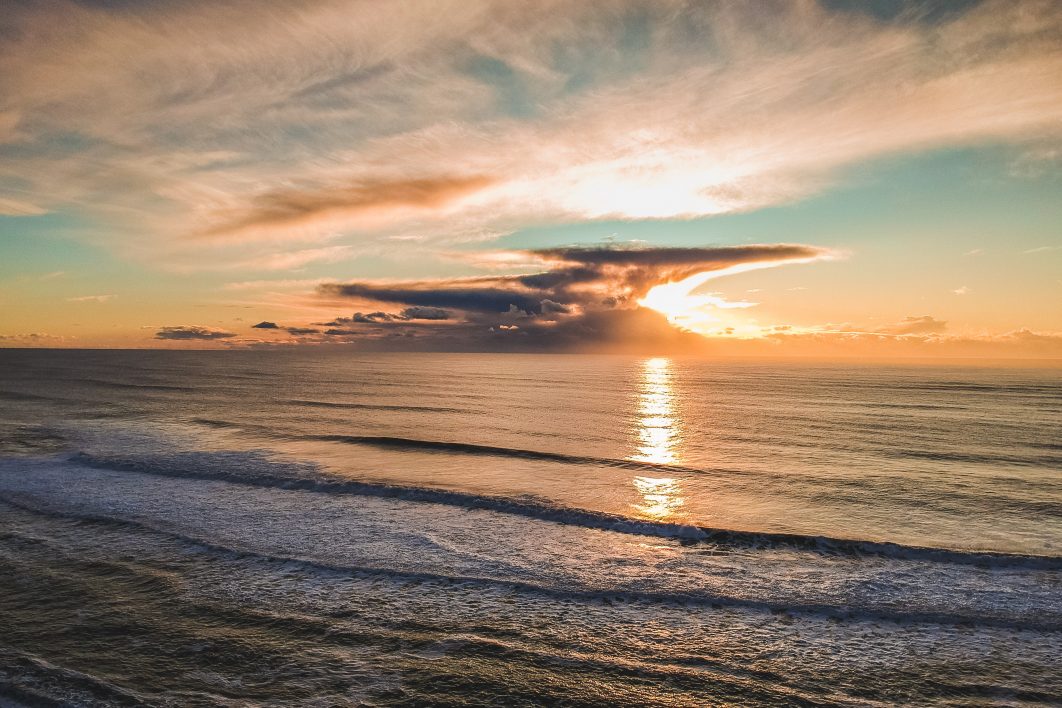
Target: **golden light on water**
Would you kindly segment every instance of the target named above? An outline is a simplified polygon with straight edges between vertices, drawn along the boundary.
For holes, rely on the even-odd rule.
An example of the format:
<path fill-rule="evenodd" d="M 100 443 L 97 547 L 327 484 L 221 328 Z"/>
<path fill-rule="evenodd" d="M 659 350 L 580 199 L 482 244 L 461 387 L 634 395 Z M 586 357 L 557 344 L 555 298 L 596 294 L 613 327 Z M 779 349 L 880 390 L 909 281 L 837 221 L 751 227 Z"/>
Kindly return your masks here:
<path fill-rule="evenodd" d="M 675 403 L 675 394 L 672 386 L 671 361 L 666 358 L 651 358 L 643 362 L 639 396 L 634 418 L 635 452 L 628 459 L 656 464 L 672 464 L 679 461 L 678 447 L 681 441 L 681 428 Z M 633 506 L 641 515 L 656 519 L 663 519 L 672 515 L 685 503 L 678 480 L 669 477 L 657 478 L 638 476 L 631 481 L 643 500 Z"/>
<path fill-rule="evenodd" d="M 653 478 L 640 476 L 633 479 L 633 485 L 643 498 L 642 502 L 634 505 L 635 509 L 644 516 L 656 519 L 664 519 L 673 515 L 685 503 L 685 499 L 679 494 L 681 490 L 677 480 L 673 478 Z"/>
<path fill-rule="evenodd" d="M 650 358 L 643 363 L 642 379 L 635 420 L 635 427 L 638 438 L 637 452 L 628 459 L 652 463 L 667 464 L 676 462 L 676 446 L 679 434 L 674 407 L 674 395 L 671 384 L 670 360 L 666 358 Z"/>

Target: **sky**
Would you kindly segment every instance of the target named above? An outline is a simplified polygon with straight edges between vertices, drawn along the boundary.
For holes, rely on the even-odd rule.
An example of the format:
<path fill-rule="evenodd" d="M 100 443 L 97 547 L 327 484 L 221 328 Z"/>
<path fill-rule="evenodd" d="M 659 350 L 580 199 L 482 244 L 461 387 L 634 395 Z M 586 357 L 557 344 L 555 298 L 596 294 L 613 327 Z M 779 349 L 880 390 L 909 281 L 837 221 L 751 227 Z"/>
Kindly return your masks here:
<path fill-rule="evenodd" d="M 11 2 L 0 15 L 0 347 L 281 348 L 343 346 L 363 350 L 490 351 L 594 351 L 753 356 L 1062 358 L 1062 3 L 1046 0 L 848 0 L 652 1 L 318 0 L 279 3 L 244 0 L 58 0 Z"/>

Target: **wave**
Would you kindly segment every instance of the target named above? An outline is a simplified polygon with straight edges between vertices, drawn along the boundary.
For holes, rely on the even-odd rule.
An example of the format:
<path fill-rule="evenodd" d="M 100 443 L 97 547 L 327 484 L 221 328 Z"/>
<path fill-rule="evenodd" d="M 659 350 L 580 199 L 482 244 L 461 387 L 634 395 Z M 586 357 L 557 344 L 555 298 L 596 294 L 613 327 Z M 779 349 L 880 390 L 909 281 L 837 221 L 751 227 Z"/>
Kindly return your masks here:
<path fill-rule="evenodd" d="M 129 528 L 163 536 L 233 560 L 250 560 L 288 566 L 294 564 L 310 571 L 340 574 L 369 579 L 383 579 L 404 584 L 421 583 L 451 587 L 468 586 L 570 601 L 612 602 L 616 601 L 662 603 L 719 608 L 730 608 L 773 613 L 788 613 L 840 620 L 993 627 L 1022 631 L 1062 632 L 1062 621 L 1040 617 L 1031 620 L 982 614 L 968 615 L 959 613 L 845 606 L 841 605 L 748 599 L 708 592 L 592 589 L 573 587 L 555 587 L 522 580 L 447 574 L 433 572 L 331 563 L 320 560 L 274 554 L 256 550 L 225 545 L 215 540 L 200 538 L 175 529 L 156 526 L 142 520 L 82 513 L 37 506 L 23 498 L 0 495 L 0 503 L 31 513 L 90 524 Z"/>
<path fill-rule="evenodd" d="M 459 413 L 466 413 L 471 411 L 465 409 L 450 407 L 440 407 L 413 405 L 397 405 L 338 402 L 294 399 L 279 402 L 288 405 L 294 405 L 308 407 L 343 409 L 380 410 L 418 412 Z"/>
<path fill-rule="evenodd" d="M 581 455 L 461 442 L 428 440 L 391 436 L 367 436 L 332 434 L 298 436 L 302 439 L 324 442 L 334 442 L 393 449 L 429 451 L 550 461 L 572 464 L 591 464 L 610 467 L 650 471 L 667 471 L 692 473 L 702 471 L 695 468 L 604 457 Z"/>
<path fill-rule="evenodd" d="M 194 418 L 190 422 L 217 428 L 235 429 L 264 435 L 272 439 L 325 442 L 365 446 L 401 451 L 414 451 L 471 455 L 542 461 L 576 465 L 590 465 L 621 470 L 630 470 L 671 475 L 723 475 L 740 478 L 763 478 L 765 472 L 723 467 L 700 467 L 554 452 L 460 442 L 429 440 L 389 436 L 330 435 L 285 433 L 270 427 L 214 419 Z M 933 498 L 919 498 L 918 504 L 953 513 L 956 509 L 985 508 L 995 510 L 1014 510 L 1039 513 L 1062 513 L 1062 504 L 1050 501 L 1036 501 L 1024 498 L 1014 498 L 1006 494 L 982 495 L 939 489 Z M 895 489 L 895 485 L 867 478 L 859 479 L 829 478 L 828 483 L 835 488 L 849 488 L 859 495 L 851 497 L 854 502 L 860 502 L 868 487 Z M 1029 493 L 1038 492 L 1043 485 L 1023 479 L 1009 478 L 1008 483 Z M 813 484 L 821 481 L 820 477 L 790 472 L 787 479 Z M 803 490 L 789 489 L 790 494 L 820 495 L 817 487 Z M 994 458 L 990 460 L 986 457 L 982 461 L 1002 462 Z M 893 451 L 887 451 L 891 456 L 902 456 Z"/>
<path fill-rule="evenodd" d="M 60 705 L 148 705 L 147 696 L 79 671 L 54 664 L 34 655 L 7 648 L 0 647 L 0 663 L 5 669 L 0 675 L 0 699 L 8 698 L 13 706 Z"/>
<path fill-rule="evenodd" d="M 0 400 L 17 401 L 23 402 L 32 401 L 43 401 L 47 402 L 58 401 L 62 401 L 67 399 L 52 397 L 7 390 L 0 390 Z"/>
<path fill-rule="evenodd" d="M 863 408 L 871 408 L 905 410 L 943 410 L 948 411 L 969 410 L 969 407 L 951 403 L 933 404 L 934 403 L 888 402 L 882 402 L 860 401 L 856 405 Z M 851 406 L 854 404 L 849 401 L 843 401 L 838 405 Z"/>
<path fill-rule="evenodd" d="M 1062 465 L 1062 456 L 1056 455 L 1009 455 L 966 453 L 959 452 L 910 449 L 895 449 L 888 452 L 892 456 L 901 458 L 920 459 L 936 461 L 959 462 L 974 464 L 1000 464 L 1050 466 L 1057 466 Z"/>
<path fill-rule="evenodd" d="M 985 551 L 973 551 L 917 546 L 880 541 L 838 538 L 828 536 L 739 530 L 632 518 L 608 512 L 561 505 L 546 500 L 528 497 L 514 498 L 434 488 L 328 478 L 310 474 L 311 466 L 293 466 L 289 475 L 219 470 L 217 465 L 192 466 L 180 464 L 180 458 L 148 460 L 104 458 L 81 452 L 69 458 L 73 462 L 87 467 L 154 475 L 225 482 L 249 486 L 329 494 L 399 499 L 410 502 L 438 504 L 519 516 L 566 525 L 635 535 L 670 538 L 686 542 L 706 543 L 722 548 L 759 549 L 794 549 L 834 555 L 859 556 L 870 555 L 896 559 L 991 567 L 1011 567 L 1048 570 L 1062 570 L 1062 557 Z"/>
<path fill-rule="evenodd" d="M 440 441 L 390 436 L 366 436 L 339 434 L 292 434 L 282 433 L 265 426 L 256 426 L 215 419 L 193 418 L 192 422 L 210 427 L 245 430 L 264 433 L 269 437 L 302 441 L 331 442 L 391 449 L 450 453 L 537 460 L 573 464 L 590 464 L 608 467 L 656 472 L 668 472 L 693 474 L 702 473 L 703 469 L 678 465 L 654 463 L 595 456 L 591 456 L 449 441 Z M 720 468 L 712 471 L 748 475 L 753 473 L 740 470 Z"/>
<path fill-rule="evenodd" d="M 573 454 L 462 442 L 431 440 L 393 436 L 372 436 L 341 434 L 307 434 L 287 433 L 265 426 L 196 417 L 190 422 L 211 427 L 257 432 L 273 438 L 303 441 L 330 442 L 397 450 L 434 452 L 525 459 L 572 464 L 586 464 L 621 469 L 684 474 L 722 473 L 729 475 L 753 476 L 761 474 L 754 471 L 720 467 L 708 468 L 596 456 Z M 1046 465 L 1062 464 L 1062 457 L 1055 455 L 997 455 L 909 449 L 888 449 L 882 453 L 892 457 L 989 464 Z M 375 408 L 384 407 L 365 404 L 314 403 L 314 405 Z M 1056 449 L 1056 445 L 1045 444 L 1036 446 L 1051 450 Z M 423 410 L 443 411 L 456 409 L 419 408 Z M 841 484 L 844 480 L 830 480 L 834 484 Z M 759 438 L 745 438 L 746 441 L 759 441 Z M 862 486 L 862 482 L 854 482 L 854 486 Z M 808 443 L 808 448 L 819 447 Z"/>
<path fill-rule="evenodd" d="M 387 436 L 330 435 L 304 435 L 299 438 L 327 442 L 336 442 L 399 449 L 432 451 L 521 458 L 580 464 L 592 464 L 629 469 L 694 473 L 705 471 L 697 468 L 598 457 L 456 442 L 427 440 Z M 1062 457 L 1054 455 L 1016 456 L 940 452 L 902 449 L 890 451 L 894 456 L 924 459 L 977 463 L 1004 463 L 1024 465 L 1062 465 Z M 748 474 L 739 470 L 726 469 L 728 473 Z"/>
<path fill-rule="evenodd" d="M 969 381 L 948 380 L 905 382 L 896 381 L 882 382 L 836 382 L 831 380 L 830 385 L 834 387 L 852 388 L 885 389 L 891 391 L 906 391 L 923 392 L 927 391 L 942 392 L 977 393 L 991 393 L 1029 395 L 1036 397 L 1044 393 L 1049 397 L 1055 397 L 1062 394 L 1062 387 L 1055 383 L 1038 383 L 1026 382 L 1004 383 L 980 383 Z"/>
<path fill-rule="evenodd" d="M 81 378 L 72 379 L 68 378 L 54 379 L 75 384 L 86 384 L 109 388 L 129 389 L 138 390 L 151 390 L 171 392 L 202 392 L 208 389 L 196 387 L 165 384 L 141 383 L 132 383 L 112 381 L 103 379 Z"/>

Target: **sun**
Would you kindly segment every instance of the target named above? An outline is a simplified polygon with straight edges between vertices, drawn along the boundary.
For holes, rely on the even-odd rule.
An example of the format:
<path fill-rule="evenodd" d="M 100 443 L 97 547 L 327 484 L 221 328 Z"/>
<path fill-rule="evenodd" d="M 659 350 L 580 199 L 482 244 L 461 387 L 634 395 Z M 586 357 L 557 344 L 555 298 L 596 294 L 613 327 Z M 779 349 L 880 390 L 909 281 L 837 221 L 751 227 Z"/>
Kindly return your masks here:
<path fill-rule="evenodd" d="M 639 300 L 639 305 L 658 311 L 672 320 L 691 315 L 698 305 L 696 297 L 689 295 L 692 290 L 707 279 L 699 277 L 707 274 L 699 274 L 685 280 L 673 283 L 667 283 L 655 286 L 649 290 L 643 298 Z M 689 282 L 695 279 L 699 281 L 693 284 Z"/>
<path fill-rule="evenodd" d="M 638 302 L 641 306 L 661 312 L 673 324 L 703 335 L 750 337 L 762 336 L 762 328 L 749 318 L 738 315 L 739 311 L 756 306 L 756 302 L 727 300 L 718 295 L 694 292 L 710 280 L 740 273 L 783 265 L 786 261 L 762 261 L 760 262 L 739 264 L 725 268 L 697 273 L 675 282 L 662 283 L 652 287 Z"/>

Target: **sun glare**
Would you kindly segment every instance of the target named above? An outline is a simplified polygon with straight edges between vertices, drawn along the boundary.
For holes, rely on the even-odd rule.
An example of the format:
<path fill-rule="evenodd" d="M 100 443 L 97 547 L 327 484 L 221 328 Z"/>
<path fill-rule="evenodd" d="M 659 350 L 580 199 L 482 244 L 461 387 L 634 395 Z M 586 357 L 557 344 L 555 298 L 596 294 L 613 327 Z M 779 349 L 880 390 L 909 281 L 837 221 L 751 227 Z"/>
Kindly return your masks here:
<path fill-rule="evenodd" d="M 751 307 L 756 303 L 741 301 L 728 301 L 716 295 L 692 293 L 699 287 L 709 280 L 718 277 L 718 271 L 697 274 L 679 282 L 662 284 L 654 287 L 639 301 L 640 305 L 657 311 L 665 315 L 671 323 L 702 334 L 713 334 L 728 330 L 728 335 L 739 331 L 744 334 L 751 328 L 758 333 L 758 329 L 743 318 L 734 316 L 733 310 Z"/>
<path fill-rule="evenodd" d="M 682 428 L 676 403 L 676 395 L 672 382 L 671 360 L 657 357 L 645 360 L 642 365 L 640 392 L 633 422 L 635 436 L 635 452 L 627 459 L 659 465 L 675 464 L 681 460 L 678 451 L 682 441 Z M 679 480 L 669 477 L 658 478 L 637 476 L 631 481 L 640 498 L 633 506 L 641 516 L 656 519 L 664 519 L 676 514 L 685 503 Z"/>
<path fill-rule="evenodd" d="M 739 264 L 726 268 L 698 273 L 676 282 L 668 282 L 654 286 L 638 302 L 641 306 L 655 310 L 665 315 L 671 323 L 701 334 L 747 337 L 757 337 L 762 335 L 762 328 L 749 318 L 737 315 L 735 311 L 757 306 L 756 302 L 727 300 L 718 295 L 694 292 L 708 281 L 749 271 L 771 268 L 789 263 L 809 262 L 815 258 L 782 261 L 766 261 Z"/>

